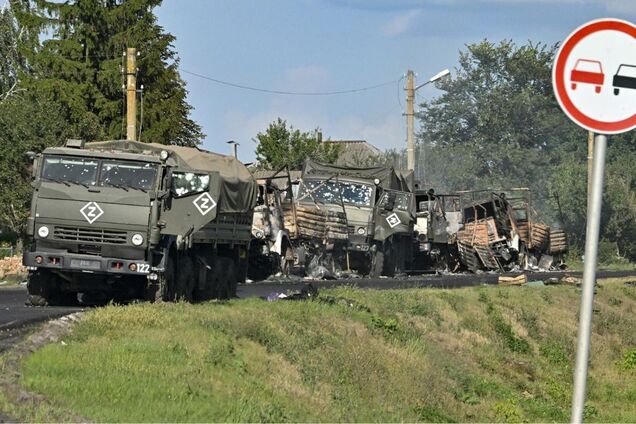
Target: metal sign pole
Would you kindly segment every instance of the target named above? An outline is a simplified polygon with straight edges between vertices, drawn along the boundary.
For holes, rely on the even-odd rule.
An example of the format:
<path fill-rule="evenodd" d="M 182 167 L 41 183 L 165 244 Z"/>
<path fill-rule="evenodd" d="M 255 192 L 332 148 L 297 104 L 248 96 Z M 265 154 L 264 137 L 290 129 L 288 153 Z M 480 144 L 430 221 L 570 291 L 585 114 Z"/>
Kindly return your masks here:
<path fill-rule="evenodd" d="M 606 135 L 596 134 L 594 142 L 594 148 L 591 191 L 588 198 L 587 223 L 582 294 L 579 325 L 572 405 L 571 423 L 582 423 L 586 391 L 586 384 L 590 346 L 592 314 L 597 261 L 598 245 L 599 237 L 605 162 L 607 139 Z"/>

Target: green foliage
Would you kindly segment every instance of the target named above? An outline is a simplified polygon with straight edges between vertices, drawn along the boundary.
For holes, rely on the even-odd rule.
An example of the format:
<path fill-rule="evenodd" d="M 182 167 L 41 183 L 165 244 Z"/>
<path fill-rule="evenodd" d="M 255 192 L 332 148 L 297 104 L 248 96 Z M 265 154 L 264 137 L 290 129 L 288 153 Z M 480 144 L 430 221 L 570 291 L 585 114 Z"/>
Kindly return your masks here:
<path fill-rule="evenodd" d="M 622 359 L 619 364 L 620 368 L 621 368 L 625 370 L 632 370 L 636 369 L 636 348 L 632 349 L 625 352 Z"/>
<path fill-rule="evenodd" d="M 305 160 L 309 158 L 322 162 L 331 163 L 335 162 L 340 151 L 339 146 L 318 141 L 318 129 L 311 132 L 302 132 L 290 125 L 288 129 L 286 121 L 279 118 L 270 124 L 264 133 L 258 133 L 257 138 L 259 143 L 256 149 L 256 158 L 264 168 L 274 170 L 287 166 L 292 170 L 300 169 Z"/>
<path fill-rule="evenodd" d="M 18 233 L 22 233 L 25 227 L 32 191 L 30 184 L 32 166 L 26 155 L 26 151 L 40 151 L 47 146 L 55 145 L 66 136 L 67 127 L 55 104 L 47 100 L 25 93 L 20 93 L 0 102 L 0 188 L 0 227 L 5 226 Z"/>
<path fill-rule="evenodd" d="M 18 74 L 24 68 L 24 64 L 18 50 L 19 38 L 19 29 L 11 8 L 0 8 L 0 101 L 4 100 L 19 90 L 18 83 Z"/>
<path fill-rule="evenodd" d="M 89 140 L 125 138 L 125 130 L 122 118 L 125 100 L 121 86 L 125 81 L 120 69 L 126 66 L 122 54 L 128 46 L 138 49 L 138 86 L 143 85 L 143 121 L 138 121 L 137 128 L 143 127 L 141 140 L 166 144 L 197 145 L 203 135 L 199 126 L 187 117 L 192 109 L 187 103 L 185 84 L 178 74 L 178 59 L 173 47 L 174 37 L 158 25 L 153 10 L 161 4 L 161 0 L 77 0 L 63 3 L 43 0 L 13 0 L 11 6 L 15 8 L 19 24 L 32 36 L 21 44 L 21 50 L 31 66 L 23 75 L 23 87 L 43 94 L 56 103 L 71 126 L 73 136 Z"/>
<path fill-rule="evenodd" d="M 482 188 L 487 186 L 506 187 L 532 184 L 541 188 L 546 181 L 541 169 L 554 160 L 553 153 L 578 134 L 583 134 L 564 116 L 552 94 L 551 65 L 557 47 L 531 43 L 518 47 L 513 42 L 505 40 L 496 45 L 487 41 L 469 45 L 460 53 L 459 65 L 452 79 L 440 80 L 437 85 L 444 93 L 432 101 L 423 103 L 420 118 L 423 129 L 419 136 L 420 141 L 431 148 L 423 165 L 426 169 L 428 178 L 434 185 L 452 189 Z M 448 163 L 454 163 L 453 172 L 448 172 Z"/>
<path fill-rule="evenodd" d="M 491 304 L 487 304 L 486 310 L 490 320 L 496 332 L 501 338 L 505 344 L 512 352 L 525 354 L 530 353 L 531 349 L 528 341 L 516 335 L 511 326 L 503 317 L 499 311 Z"/>

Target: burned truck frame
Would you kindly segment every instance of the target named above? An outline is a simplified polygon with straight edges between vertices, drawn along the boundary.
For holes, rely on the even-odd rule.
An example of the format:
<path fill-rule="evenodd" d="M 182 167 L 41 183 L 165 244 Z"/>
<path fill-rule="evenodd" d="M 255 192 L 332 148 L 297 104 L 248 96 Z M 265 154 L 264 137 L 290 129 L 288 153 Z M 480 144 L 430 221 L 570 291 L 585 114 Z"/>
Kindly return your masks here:
<path fill-rule="evenodd" d="M 433 270 L 453 272 L 458 270 L 460 265 L 457 247 L 457 234 L 462 224 L 462 213 L 459 202 L 459 195 L 451 194 L 436 194 L 433 189 L 428 190 L 415 190 L 415 196 L 416 212 L 413 272 L 425 272 Z"/>
<path fill-rule="evenodd" d="M 256 176 L 258 191 L 252 226 L 252 241 L 250 245 L 250 258 L 248 272 L 248 277 L 253 280 L 262 280 L 272 275 L 281 275 L 288 276 L 291 271 L 304 266 L 303 255 L 299 255 L 296 245 L 292 242 L 286 223 L 285 210 L 292 210 L 294 206 L 291 172 L 285 167 L 276 172 L 264 172 Z"/>
<path fill-rule="evenodd" d="M 532 207 L 532 192 L 526 188 L 514 188 L 499 191 L 487 190 L 458 192 L 463 216 L 463 227 L 457 232 L 457 245 L 461 261 L 471 271 L 480 270 L 549 269 L 555 265 L 553 254 L 559 258 L 567 249 L 567 242 L 564 231 L 558 227 L 550 227 L 542 222 Z"/>
<path fill-rule="evenodd" d="M 294 216 L 287 220 L 293 229 L 291 233 L 298 241 L 298 246 L 302 246 L 309 268 L 320 264 L 333 272 L 344 270 L 372 276 L 391 275 L 402 272 L 411 266 L 414 213 L 414 198 L 412 192 L 412 174 L 403 175 L 388 167 L 353 168 L 324 164 L 308 160 L 304 164 L 294 208 L 287 211 Z"/>
<path fill-rule="evenodd" d="M 136 296 L 154 300 L 225 298 L 234 295 L 237 282 L 245 279 L 253 209 L 256 197 L 256 184 L 248 170 L 234 158 L 192 148 L 126 141 L 114 141 L 87 143 L 73 139 L 63 147 L 46 148 L 42 154 L 34 155 L 32 204 L 27 226 L 30 242 L 22 260 L 29 270 L 28 290 L 31 303 L 36 305 L 74 303 L 78 293 L 109 298 Z"/>

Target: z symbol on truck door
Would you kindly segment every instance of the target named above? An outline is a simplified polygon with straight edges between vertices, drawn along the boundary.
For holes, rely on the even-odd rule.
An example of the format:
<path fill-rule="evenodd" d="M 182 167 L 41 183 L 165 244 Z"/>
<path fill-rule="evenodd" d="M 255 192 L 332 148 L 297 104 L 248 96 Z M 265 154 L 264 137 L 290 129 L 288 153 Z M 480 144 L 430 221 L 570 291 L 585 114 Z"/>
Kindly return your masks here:
<path fill-rule="evenodd" d="M 83 206 L 80 210 L 81 213 L 87 221 L 91 224 L 101 216 L 104 212 L 100 206 L 95 202 L 90 202 Z"/>
<path fill-rule="evenodd" d="M 201 214 L 201 215 L 205 215 L 216 207 L 216 202 L 207 191 L 196 198 L 193 203 Z"/>
<path fill-rule="evenodd" d="M 385 218 L 390 228 L 393 228 L 400 224 L 401 222 L 399 218 L 396 213 L 394 213 Z"/>

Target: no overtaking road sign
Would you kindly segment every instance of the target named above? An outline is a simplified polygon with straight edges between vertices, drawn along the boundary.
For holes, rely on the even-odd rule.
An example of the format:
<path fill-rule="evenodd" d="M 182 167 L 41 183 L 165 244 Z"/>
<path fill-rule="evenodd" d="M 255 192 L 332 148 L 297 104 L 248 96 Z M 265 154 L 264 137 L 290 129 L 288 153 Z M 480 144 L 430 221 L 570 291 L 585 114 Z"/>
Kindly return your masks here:
<path fill-rule="evenodd" d="M 580 126 L 594 132 L 604 134 L 617 134 L 636 128 L 636 26 L 630 22 L 614 19 L 603 19 L 590 22 L 576 29 L 564 42 L 557 55 L 553 69 L 553 86 L 556 97 L 565 114 Z"/>

